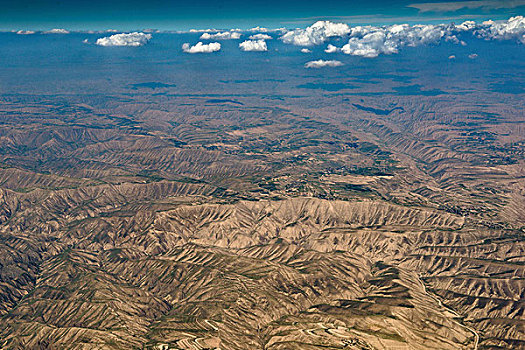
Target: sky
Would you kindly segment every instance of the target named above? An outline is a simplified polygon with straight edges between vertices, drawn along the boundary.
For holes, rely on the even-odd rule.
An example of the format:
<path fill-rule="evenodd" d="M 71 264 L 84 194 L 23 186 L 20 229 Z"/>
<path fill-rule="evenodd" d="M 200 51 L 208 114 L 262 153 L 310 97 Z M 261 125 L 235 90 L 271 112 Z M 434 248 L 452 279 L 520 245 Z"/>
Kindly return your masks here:
<path fill-rule="evenodd" d="M 325 19 L 353 24 L 429 23 L 459 21 L 470 19 L 482 21 L 488 19 L 505 19 L 512 16 L 525 14 L 525 0 L 481 0 L 459 1 L 413 0 L 331 0 L 319 1 L 297 0 L 228 0 L 222 1 L 210 0 L 26 0 L 0 1 L 2 8 L 0 15 L 0 30 L 48 30 L 54 28 L 65 28 L 71 30 L 94 30 L 113 29 L 125 31 L 149 28 L 163 30 L 182 30 L 210 28 L 238 28 L 245 29 L 255 26 L 295 28 L 310 24 L 319 19 Z"/>

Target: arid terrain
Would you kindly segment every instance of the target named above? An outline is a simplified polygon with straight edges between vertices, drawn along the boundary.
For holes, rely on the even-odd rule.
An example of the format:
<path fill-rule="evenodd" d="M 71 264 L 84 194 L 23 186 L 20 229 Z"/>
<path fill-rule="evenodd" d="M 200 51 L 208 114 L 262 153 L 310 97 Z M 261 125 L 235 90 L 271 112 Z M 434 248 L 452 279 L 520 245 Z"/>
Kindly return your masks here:
<path fill-rule="evenodd" d="M 154 92 L 138 85 L 130 93 L 110 96 L 2 95 L 0 105 L 0 348 L 5 349 L 233 349 L 525 349 L 525 104 L 521 94 L 462 94 L 347 96 L 311 93 L 300 97 L 278 99 L 241 96 L 176 95 L 161 87 Z"/>

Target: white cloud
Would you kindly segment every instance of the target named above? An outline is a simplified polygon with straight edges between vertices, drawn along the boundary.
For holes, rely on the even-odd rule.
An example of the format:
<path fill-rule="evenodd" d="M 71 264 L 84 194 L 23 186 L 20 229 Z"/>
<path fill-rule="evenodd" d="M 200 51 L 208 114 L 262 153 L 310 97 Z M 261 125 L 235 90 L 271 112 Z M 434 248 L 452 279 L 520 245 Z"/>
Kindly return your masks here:
<path fill-rule="evenodd" d="M 26 35 L 35 34 L 35 32 L 30 30 L 20 30 L 16 32 L 16 34 L 21 35 Z"/>
<path fill-rule="evenodd" d="M 319 21 L 304 29 L 298 29 L 286 32 L 280 39 L 285 43 L 300 46 L 309 46 L 323 44 L 328 38 L 335 37 L 341 37 L 349 34 L 351 29 L 347 24 L 341 23 L 335 23 L 328 21 Z"/>
<path fill-rule="evenodd" d="M 256 27 L 251 28 L 247 31 L 254 32 L 267 32 L 270 30 L 267 28 L 258 26 Z"/>
<path fill-rule="evenodd" d="M 334 53 L 340 51 L 338 50 L 340 49 L 335 46 L 331 44 L 328 44 L 327 48 L 324 51 L 327 53 Z"/>
<path fill-rule="evenodd" d="M 332 67 L 336 67 L 341 66 L 344 64 L 342 62 L 334 60 L 318 60 L 316 61 L 310 61 L 305 64 L 305 68 L 315 68 Z"/>
<path fill-rule="evenodd" d="M 131 33 L 125 33 L 112 35 L 108 37 L 99 38 L 96 42 L 96 45 L 103 46 L 129 46 L 136 47 L 144 45 L 152 38 L 152 35 L 138 32 Z"/>
<path fill-rule="evenodd" d="M 478 55 L 474 53 L 467 56 L 469 57 L 467 58 L 471 59 L 475 59 L 479 56 Z"/>
<path fill-rule="evenodd" d="M 397 52 L 397 44 L 388 38 L 386 34 L 382 31 L 375 31 L 367 34 L 360 38 L 355 37 L 351 38 L 347 44 L 342 47 L 342 52 L 346 54 L 359 56 L 371 58 L 376 57 L 380 54 L 391 54 Z"/>
<path fill-rule="evenodd" d="M 251 35 L 249 38 L 249 39 L 254 40 L 269 40 L 273 39 L 271 35 L 266 34 L 258 33 L 260 34 Z"/>
<path fill-rule="evenodd" d="M 300 50 L 302 53 L 311 53 L 312 51 L 310 49 L 304 48 Z"/>
<path fill-rule="evenodd" d="M 190 29 L 189 32 L 192 33 L 203 33 L 216 32 L 219 30 L 215 29 Z"/>
<path fill-rule="evenodd" d="M 192 46 L 191 47 L 189 43 L 184 43 L 182 46 L 183 51 L 187 53 L 209 53 L 219 51 L 221 48 L 221 44 L 216 42 L 214 42 L 207 44 L 203 44 L 202 42 L 198 42 L 196 45 Z"/>
<path fill-rule="evenodd" d="M 381 54 L 390 54 L 397 53 L 400 47 L 405 46 L 416 46 L 424 44 L 435 43 L 439 42 L 442 38 L 451 35 L 451 31 L 450 26 L 440 25 L 416 25 L 410 26 L 407 24 L 393 25 L 380 27 L 368 26 L 362 26 L 350 27 L 343 23 L 334 23 L 326 21 L 320 21 L 305 29 L 298 29 L 285 33 L 281 38 L 282 42 L 302 46 L 318 45 L 333 37 L 349 37 L 349 41 L 340 49 L 331 44 L 329 44 L 325 52 L 330 53 L 341 51 L 346 54 L 368 57 L 376 57 Z M 454 41 L 453 37 L 449 40 Z"/>
<path fill-rule="evenodd" d="M 204 40 L 223 40 L 236 39 L 240 39 L 241 35 L 242 34 L 237 31 L 229 31 L 225 32 L 221 32 L 212 34 L 208 33 L 203 33 L 200 38 Z"/>
<path fill-rule="evenodd" d="M 446 42 L 451 42 L 455 44 L 459 44 L 463 46 L 465 46 L 467 45 L 465 41 L 461 40 L 458 39 L 456 35 L 447 35 L 445 39 Z"/>
<path fill-rule="evenodd" d="M 376 57 L 381 54 L 393 54 L 398 52 L 399 48 L 406 46 L 414 47 L 420 45 L 438 43 L 443 37 L 448 38 L 451 34 L 449 26 L 441 25 L 419 25 L 397 24 L 388 26 L 378 27 L 369 26 L 352 28 L 350 36 L 349 42 L 341 48 L 343 53 L 353 55 L 371 58 Z M 452 37 L 451 41 L 455 41 Z"/>
<path fill-rule="evenodd" d="M 265 41 L 263 40 L 247 40 L 239 44 L 240 49 L 243 51 L 256 51 L 258 52 L 267 51 L 267 45 Z"/>
<path fill-rule="evenodd" d="M 506 21 L 486 21 L 479 24 L 473 21 L 466 21 L 458 25 L 450 24 L 428 25 L 418 25 L 398 24 L 386 26 L 362 26 L 350 27 L 343 23 L 334 23 L 326 21 L 320 21 L 304 29 L 298 29 L 286 32 L 280 39 L 285 43 L 302 46 L 309 46 L 322 44 L 332 37 L 348 37 L 348 42 L 339 49 L 330 43 L 324 52 L 331 53 L 340 51 L 346 54 L 371 58 L 381 55 L 395 54 L 403 47 L 414 47 L 422 45 L 439 44 L 442 40 L 464 46 L 468 45 L 462 38 L 469 33 L 476 37 L 488 40 L 517 40 L 525 45 L 525 18 L 521 16 L 515 16 Z"/>
<path fill-rule="evenodd" d="M 480 25 L 474 27 L 474 34 L 479 37 L 489 40 L 493 39 L 502 40 L 517 40 L 524 44 L 525 44 L 525 17 L 521 16 L 515 16 L 506 21 L 500 21 L 496 22 L 492 21 L 488 21 L 484 22 Z"/>
<path fill-rule="evenodd" d="M 89 40 L 87 38 L 82 41 L 82 42 L 86 44 L 89 44 Z"/>
<path fill-rule="evenodd" d="M 459 25 L 456 25 L 455 28 L 456 30 L 461 31 L 470 31 L 476 28 L 476 22 L 474 21 L 465 21 Z"/>
<path fill-rule="evenodd" d="M 42 32 L 45 34 L 69 34 L 70 32 L 68 30 L 64 29 L 56 29 L 56 28 L 48 31 Z"/>
<path fill-rule="evenodd" d="M 451 55 L 447 58 L 451 60 L 456 59 L 456 56 L 455 55 Z"/>

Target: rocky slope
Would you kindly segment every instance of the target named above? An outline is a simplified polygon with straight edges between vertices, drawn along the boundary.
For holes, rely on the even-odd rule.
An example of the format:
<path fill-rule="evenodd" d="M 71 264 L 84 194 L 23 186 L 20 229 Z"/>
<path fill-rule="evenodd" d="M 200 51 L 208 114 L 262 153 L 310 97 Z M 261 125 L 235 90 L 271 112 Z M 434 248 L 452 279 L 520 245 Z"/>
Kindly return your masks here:
<path fill-rule="evenodd" d="M 269 102 L 243 99 L 241 105 L 188 104 L 188 99 L 156 97 L 156 110 L 142 94 L 132 103 L 117 105 L 111 100 L 55 101 L 49 97 L 4 97 L 0 135 L 0 348 L 5 349 L 516 349 L 525 348 L 525 242 L 523 208 L 524 180 L 523 121 L 501 106 L 493 106 L 492 114 L 468 113 L 479 125 L 458 125 L 462 113 L 476 106 L 456 99 L 453 110 L 445 97 L 429 97 L 423 104 L 408 96 L 396 100 L 404 106 L 383 114 L 376 111 L 392 102 L 385 98 L 318 109 L 309 99 L 274 107 Z"/>

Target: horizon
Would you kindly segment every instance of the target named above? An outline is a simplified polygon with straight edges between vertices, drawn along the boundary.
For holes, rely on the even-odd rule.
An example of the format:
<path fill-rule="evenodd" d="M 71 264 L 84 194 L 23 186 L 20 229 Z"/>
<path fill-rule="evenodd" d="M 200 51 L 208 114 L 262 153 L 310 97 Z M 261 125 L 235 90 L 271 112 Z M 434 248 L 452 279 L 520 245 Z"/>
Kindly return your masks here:
<path fill-rule="evenodd" d="M 258 1 L 246 3 L 237 0 L 233 0 L 218 4 L 208 0 L 198 0 L 190 4 L 180 1 L 155 0 L 147 4 L 136 0 L 128 2 L 115 1 L 108 4 L 99 0 L 88 2 L 83 0 L 70 2 L 38 0 L 26 0 L 4 5 L 4 10 L 0 15 L 1 31 L 14 31 L 21 30 L 44 31 L 56 28 L 63 28 L 72 31 L 107 30 L 128 31 L 150 29 L 165 31 L 183 31 L 212 28 L 223 29 L 237 28 L 245 30 L 256 26 L 278 28 L 282 27 L 291 28 L 303 27 L 318 20 L 327 20 L 355 25 L 387 25 L 401 22 L 411 24 L 417 23 L 428 24 L 474 20 L 478 22 L 486 20 L 502 20 L 515 16 L 525 14 L 525 0 L 437 1 L 399 0 L 373 0 L 364 4 L 356 2 L 332 1 L 321 4 L 310 2 L 306 4 L 296 1 L 279 2 L 275 1 L 263 2 Z"/>

